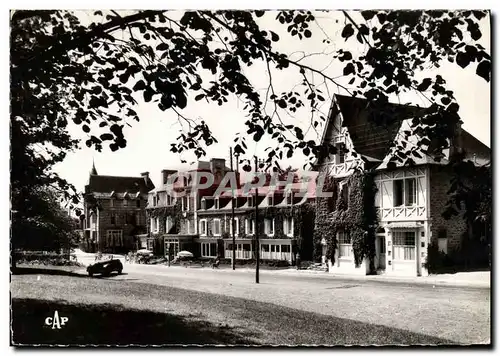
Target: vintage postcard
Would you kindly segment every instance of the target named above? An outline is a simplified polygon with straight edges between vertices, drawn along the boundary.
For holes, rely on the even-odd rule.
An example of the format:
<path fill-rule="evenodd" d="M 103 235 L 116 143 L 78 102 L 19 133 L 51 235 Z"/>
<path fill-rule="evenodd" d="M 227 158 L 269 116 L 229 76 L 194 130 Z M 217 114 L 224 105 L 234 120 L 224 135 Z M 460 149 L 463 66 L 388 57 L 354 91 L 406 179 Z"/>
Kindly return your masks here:
<path fill-rule="evenodd" d="M 10 10 L 10 342 L 13 347 L 128 347 L 387 346 L 491 346 L 492 176 L 491 153 L 491 13 L 487 10 L 263 10 L 199 9 L 183 10 L 144 9 L 140 10 Z"/>

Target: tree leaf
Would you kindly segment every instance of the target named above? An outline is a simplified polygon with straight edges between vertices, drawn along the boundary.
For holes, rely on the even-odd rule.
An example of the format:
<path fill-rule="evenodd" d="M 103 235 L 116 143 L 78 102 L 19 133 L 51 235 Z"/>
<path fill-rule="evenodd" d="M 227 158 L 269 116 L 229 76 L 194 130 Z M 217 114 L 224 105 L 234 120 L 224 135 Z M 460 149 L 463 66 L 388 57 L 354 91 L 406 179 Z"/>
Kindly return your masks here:
<path fill-rule="evenodd" d="M 354 34 L 354 30 L 352 25 L 350 24 L 346 24 L 342 31 L 341 36 L 343 39 L 344 37 L 347 42 L 347 39 L 353 35 Z"/>
<path fill-rule="evenodd" d="M 467 53 L 463 52 L 458 52 L 456 56 L 456 63 L 462 68 L 464 68 L 468 66 L 471 60 L 470 56 Z"/>
<path fill-rule="evenodd" d="M 133 91 L 143 90 L 147 87 L 146 86 L 145 82 L 142 79 L 138 81 L 137 82 L 134 86 L 133 89 Z"/>
<path fill-rule="evenodd" d="M 426 78 L 418 85 L 417 90 L 418 90 L 423 92 L 427 90 L 432 83 L 432 80 L 430 78 Z"/>
<path fill-rule="evenodd" d="M 355 69 L 353 64 L 350 62 L 344 67 L 343 71 L 343 75 L 345 76 L 356 73 L 355 72 Z"/>
<path fill-rule="evenodd" d="M 488 60 L 482 60 L 478 65 L 476 70 L 476 74 L 484 79 L 488 82 L 490 81 L 491 69 L 491 62 Z"/>

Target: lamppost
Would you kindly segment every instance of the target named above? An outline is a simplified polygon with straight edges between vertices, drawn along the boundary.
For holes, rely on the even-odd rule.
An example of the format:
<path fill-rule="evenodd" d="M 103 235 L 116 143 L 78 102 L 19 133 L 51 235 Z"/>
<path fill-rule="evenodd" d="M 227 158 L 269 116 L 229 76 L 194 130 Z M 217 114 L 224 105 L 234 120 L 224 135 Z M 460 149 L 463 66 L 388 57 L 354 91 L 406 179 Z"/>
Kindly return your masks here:
<path fill-rule="evenodd" d="M 255 236 L 256 244 L 255 242 L 256 248 L 256 282 L 258 285 L 259 281 L 259 276 L 260 254 L 260 249 L 259 236 L 258 231 L 259 233 L 258 224 L 258 188 L 256 185 L 255 190 L 255 198 L 254 202 L 255 206 Z M 254 156 L 255 168 L 255 172 L 257 177 L 257 175 L 259 162 L 258 157 Z"/>
<path fill-rule="evenodd" d="M 232 269 L 235 270 L 235 236 L 234 215 L 234 206 L 235 200 L 234 191 L 234 187 L 231 186 L 232 190 L 231 199 L 231 222 L 232 242 Z M 233 154 L 232 147 L 230 147 L 230 165 L 231 173 L 234 173 L 233 166 Z"/>

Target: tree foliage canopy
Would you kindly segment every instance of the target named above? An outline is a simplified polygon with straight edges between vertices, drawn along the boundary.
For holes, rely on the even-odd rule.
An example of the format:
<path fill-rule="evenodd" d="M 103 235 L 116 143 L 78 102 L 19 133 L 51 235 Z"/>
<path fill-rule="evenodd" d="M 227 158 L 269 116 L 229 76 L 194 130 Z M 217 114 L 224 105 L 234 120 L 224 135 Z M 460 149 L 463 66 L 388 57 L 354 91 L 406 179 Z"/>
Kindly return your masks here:
<path fill-rule="evenodd" d="M 142 102 L 154 102 L 161 111 L 171 110 L 177 113 L 179 121 L 186 125 L 170 148 L 174 152 L 193 151 L 199 157 L 205 154 L 205 147 L 218 142 L 206 121 L 196 121 L 182 114 L 191 98 L 221 105 L 237 98 L 244 103 L 246 134 L 235 136 L 235 154 L 245 155 L 248 140 L 260 141 L 263 136 L 273 137 L 274 146 L 268 148 L 267 163 L 275 163 L 300 151 L 314 161 L 336 150 L 332 145 L 305 139 L 305 129 L 299 125 L 285 125 L 280 117 L 306 107 L 312 113 L 310 125 L 315 128 L 327 119 L 318 112 L 318 105 L 330 98 L 311 78 L 319 76 L 323 81 L 343 87 L 336 79 L 275 49 L 277 43 L 284 40 L 271 28 L 262 28 L 261 17 L 272 17 L 276 26 L 284 27 L 288 36 L 297 41 L 305 41 L 321 36 L 326 44 L 331 40 L 318 24 L 315 13 L 308 11 L 186 11 L 175 17 L 171 11 L 145 10 L 126 13 L 95 11 L 95 22 L 86 25 L 71 11 L 16 11 L 11 14 L 11 110 L 13 207 L 21 212 L 24 199 L 32 188 L 47 185 L 57 186 L 77 203 L 74 188 L 50 170 L 53 164 L 64 159 L 66 152 L 76 148 L 78 143 L 67 133 L 70 120 L 88 135 L 85 144 L 99 151 L 105 146 L 114 151 L 127 146 L 122 127 L 140 119 L 135 109 Z M 364 11 L 360 13 L 343 11 L 338 13 L 344 21 L 341 35 L 347 45 L 333 53 L 333 58 L 343 64 L 343 75 L 351 78 L 349 84 L 357 86 L 354 91 L 344 88 L 349 94 L 365 97 L 373 108 L 384 110 L 390 95 L 414 91 L 428 98 L 429 107 L 412 121 L 423 144 L 433 138 L 443 148 L 459 120 L 457 101 L 441 76 L 416 79 L 419 71 L 450 61 L 462 68 L 474 67 L 477 75 L 489 82 L 491 73 L 491 57 L 478 42 L 482 35 L 478 24 L 488 13 L 481 11 Z M 257 63 L 264 63 L 268 69 L 269 86 L 265 97 L 257 92 L 244 72 Z M 272 70 L 298 72 L 303 79 L 300 85 L 283 92 L 275 92 L 271 74 Z M 366 45 L 367 50 L 359 56 L 346 49 L 352 41 Z M 273 108 L 271 114 L 264 109 L 268 102 Z M 244 169 L 251 168 L 248 161 Z"/>

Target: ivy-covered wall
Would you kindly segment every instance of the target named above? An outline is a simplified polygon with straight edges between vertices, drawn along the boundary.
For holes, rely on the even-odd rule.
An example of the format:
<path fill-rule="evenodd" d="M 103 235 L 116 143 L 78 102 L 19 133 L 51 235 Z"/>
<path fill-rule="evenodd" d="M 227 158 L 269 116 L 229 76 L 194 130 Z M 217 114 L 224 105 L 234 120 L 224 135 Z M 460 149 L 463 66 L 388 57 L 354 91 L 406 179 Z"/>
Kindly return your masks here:
<path fill-rule="evenodd" d="M 171 230 L 170 233 L 174 234 L 179 233 L 181 225 L 181 219 L 183 219 L 181 208 L 181 204 L 179 200 L 175 205 L 164 207 L 160 207 L 147 209 L 147 222 L 147 230 L 150 236 L 166 234 L 166 220 L 169 216 L 173 219 L 174 226 Z M 159 229 L 157 233 L 152 233 L 151 228 L 151 218 L 159 218 Z"/>
<path fill-rule="evenodd" d="M 302 260 L 308 260 L 312 259 L 313 247 L 313 236 L 315 216 L 315 203 L 306 202 L 305 204 L 282 207 L 272 206 L 259 210 L 259 230 L 261 239 L 289 239 L 284 230 L 284 220 L 287 218 L 294 218 L 294 230 L 293 234 L 296 241 L 296 251 L 292 252 L 298 252 Z M 274 235 L 269 236 L 264 233 L 264 219 L 274 219 Z M 251 219 L 255 219 L 255 212 L 253 211 L 246 216 Z"/>
<path fill-rule="evenodd" d="M 374 205 L 377 190 L 374 180 L 374 173 L 370 172 L 355 171 L 352 175 L 344 178 L 327 177 L 323 191 L 332 193 L 332 197 L 317 198 L 314 235 L 314 261 L 321 262 L 322 249 L 321 240 L 325 239 L 327 246 L 327 258 L 335 263 L 335 252 L 338 246 L 337 233 L 342 230 L 349 233 L 353 247 L 355 263 L 358 267 L 367 256 L 370 260 L 370 269 L 374 270 L 375 241 L 378 218 L 376 209 Z M 340 190 L 339 185 L 343 181 L 347 181 L 342 189 L 348 186 L 347 202 Z"/>

